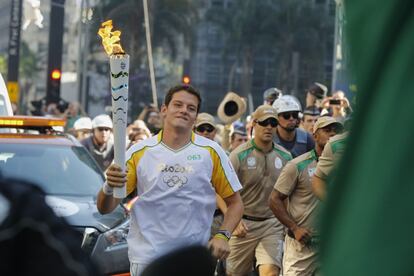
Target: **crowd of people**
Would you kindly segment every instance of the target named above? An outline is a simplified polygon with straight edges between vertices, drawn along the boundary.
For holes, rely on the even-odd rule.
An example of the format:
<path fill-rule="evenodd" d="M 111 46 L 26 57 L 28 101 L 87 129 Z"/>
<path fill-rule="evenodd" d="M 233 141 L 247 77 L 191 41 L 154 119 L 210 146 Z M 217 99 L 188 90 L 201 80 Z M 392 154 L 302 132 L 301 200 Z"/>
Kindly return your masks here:
<path fill-rule="evenodd" d="M 101 213 L 110 213 L 121 200 L 113 197 L 113 188 L 127 185 L 127 194 L 138 195 L 139 199 L 131 210 L 131 225 L 128 241 L 132 275 L 140 275 L 155 258 L 185 245 L 208 244 L 213 256 L 219 261 L 216 270 L 217 275 L 248 275 L 253 271 L 261 275 L 316 275 L 318 271 L 317 250 L 319 237 L 315 224 L 319 202 L 325 198 L 325 180 L 344 149 L 346 133 L 342 134 L 345 122 L 352 112 L 349 101 L 340 90 L 328 96 L 328 89 L 323 84 L 315 83 L 306 90 L 305 108 L 293 95 L 286 95 L 278 88 L 267 89 L 263 95 L 263 104 L 243 120 L 242 110 L 234 115 L 219 114 L 222 124 L 212 114 L 200 112 L 201 98 L 197 90 L 188 85 L 180 85 L 170 89 L 161 108 L 150 105 L 127 127 L 127 172 L 112 162 L 114 157 L 113 124 L 110 116 L 101 114 L 91 119 L 84 114 L 77 103 L 70 103 L 66 110 L 57 115 L 55 106 L 49 106 L 47 114 L 67 118 L 67 132 L 72 133 L 91 154 L 108 177 L 98 196 L 97 206 Z M 243 103 L 243 99 L 235 95 L 230 95 L 236 102 Z"/>

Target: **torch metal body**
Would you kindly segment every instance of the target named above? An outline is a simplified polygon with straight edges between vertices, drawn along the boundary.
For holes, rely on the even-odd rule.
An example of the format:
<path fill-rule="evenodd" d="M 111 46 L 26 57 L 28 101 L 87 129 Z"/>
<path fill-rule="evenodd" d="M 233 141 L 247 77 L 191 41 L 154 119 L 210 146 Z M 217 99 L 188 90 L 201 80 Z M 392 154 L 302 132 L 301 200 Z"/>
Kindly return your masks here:
<path fill-rule="evenodd" d="M 120 166 L 125 173 L 126 162 L 125 158 L 126 148 L 126 134 L 127 120 L 128 98 L 129 65 L 129 55 L 123 54 L 125 55 L 110 55 L 110 62 L 111 84 L 113 125 L 114 145 L 114 163 Z M 113 196 L 116 198 L 126 198 L 126 185 L 122 188 L 115 188 Z"/>

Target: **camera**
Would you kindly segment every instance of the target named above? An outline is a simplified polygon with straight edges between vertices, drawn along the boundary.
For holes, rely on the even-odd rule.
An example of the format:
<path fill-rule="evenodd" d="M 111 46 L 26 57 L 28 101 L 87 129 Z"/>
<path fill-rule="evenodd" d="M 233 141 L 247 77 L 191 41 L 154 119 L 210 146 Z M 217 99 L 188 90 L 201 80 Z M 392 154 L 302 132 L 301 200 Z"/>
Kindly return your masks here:
<path fill-rule="evenodd" d="M 341 100 L 337 99 L 331 99 L 330 101 L 329 99 L 329 104 L 332 105 L 341 105 Z"/>

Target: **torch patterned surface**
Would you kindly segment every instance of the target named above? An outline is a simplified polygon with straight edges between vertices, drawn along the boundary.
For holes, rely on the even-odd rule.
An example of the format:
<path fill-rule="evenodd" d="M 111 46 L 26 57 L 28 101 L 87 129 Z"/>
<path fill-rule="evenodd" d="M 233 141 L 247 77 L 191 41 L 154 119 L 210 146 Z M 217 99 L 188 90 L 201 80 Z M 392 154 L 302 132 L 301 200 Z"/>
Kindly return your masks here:
<path fill-rule="evenodd" d="M 114 138 L 114 162 L 124 170 L 125 170 L 126 133 L 128 101 L 129 60 L 129 56 L 125 54 L 126 55 L 111 55 L 110 58 L 111 84 L 113 124 L 114 124 L 113 130 Z M 123 198 L 126 196 L 126 188 L 118 188 L 114 190 L 114 197 Z"/>

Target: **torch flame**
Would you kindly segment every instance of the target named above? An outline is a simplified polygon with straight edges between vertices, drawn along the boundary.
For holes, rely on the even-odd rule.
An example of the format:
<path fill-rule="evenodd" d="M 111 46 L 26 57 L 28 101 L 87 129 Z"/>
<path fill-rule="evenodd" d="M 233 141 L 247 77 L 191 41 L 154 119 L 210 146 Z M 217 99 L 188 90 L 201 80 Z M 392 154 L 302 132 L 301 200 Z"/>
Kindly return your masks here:
<path fill-rule="evenodd" d="M 125 54 L 125 53 L 120 44 L 120 39 L 121 31 L 111 31 L 113 27 L 112 24 L 112 20 L 107 20 L 100 25 L 102 26 L 98 31 L 98 35 L 101 36 L 102 40 L 103 48 L 104 46 L 105 51 L 109 56 L 115 54 Z"/>

